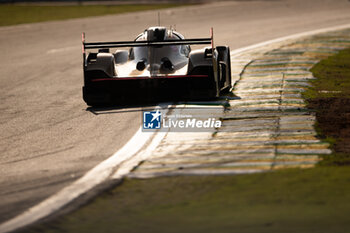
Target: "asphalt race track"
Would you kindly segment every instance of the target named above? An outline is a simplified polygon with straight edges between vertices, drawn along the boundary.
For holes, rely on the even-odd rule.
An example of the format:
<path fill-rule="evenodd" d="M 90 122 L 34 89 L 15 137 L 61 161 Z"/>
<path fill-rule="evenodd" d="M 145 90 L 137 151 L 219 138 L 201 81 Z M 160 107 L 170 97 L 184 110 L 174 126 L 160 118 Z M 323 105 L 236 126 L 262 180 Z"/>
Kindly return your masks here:
<path fill-rule="evenodd" d="M 157 10 L 148 12 L 70 20 L 64 21 L 23 25 L 0 28 L 0 112 L 0 223 L 20 213 L 51 195 L 80 177 L 90 169 L 113 154 L 131 138 L 140 126 L 141 120 L 141 107 L 120 108 L 103 111 L 98 114 L 89 111 L 81 96 L 82 76 L 81 32 L 86 32 L 87 41 L 108 41 L 131 40 L 146 28 L 157 24 Z M 277 0 L 275 1 L 234 1 L 182 8 L 161 10 L 161 24 L 165 26 L 175 25 L 178 31 L 188 37 L 208 37 L 210 27 L 214 27 L 214 40 L 217 45 L 227 44 L 233 49 L 291 34 L 350 23 L 350 0 Z"/>

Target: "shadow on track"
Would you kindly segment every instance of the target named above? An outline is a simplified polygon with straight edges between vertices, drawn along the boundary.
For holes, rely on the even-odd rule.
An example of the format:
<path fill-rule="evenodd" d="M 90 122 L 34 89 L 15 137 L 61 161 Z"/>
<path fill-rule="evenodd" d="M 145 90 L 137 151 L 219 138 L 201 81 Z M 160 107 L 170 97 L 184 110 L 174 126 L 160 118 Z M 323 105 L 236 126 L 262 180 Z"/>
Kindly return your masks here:
<path fill-rule="evenodd" d="M 227 101 L 240 99 L 242 99 L 231 92 L 221 96 L 210 100 L 194 101 L 188 101 L 190 100 L 185 101 L 167 102 L 154 103 L 134 104 L 116 105 L 112 105 L 90 106 L 85 109 L 95 115 L 112 114 L 131 112 L 136 112 L 151 111 L 157 108 L 160 109 L 179 109 L 179 105 L 201 105 L 203 110 L 205 105 L 212 106 L 214 105 L 226 107 Z M 187 109 L 191 109 L 191 107 L 187 107 Z"/>
<path fill-rule="evenodd" d="M 112 105 L 100 106 L 96 106 L 92 107 L 90 106 L 86 108 L 86 111 L 88 111 L 94 114 L 94 115 L 113 114 L 131 112 L 132 112 L 152 111 L 156 108 L 167 109 L 176 108 L 173 106 L 177 103 L 163 102 L 163 103 L 153 104 L 143 104 L 123 105 L 114 106 Z"/>

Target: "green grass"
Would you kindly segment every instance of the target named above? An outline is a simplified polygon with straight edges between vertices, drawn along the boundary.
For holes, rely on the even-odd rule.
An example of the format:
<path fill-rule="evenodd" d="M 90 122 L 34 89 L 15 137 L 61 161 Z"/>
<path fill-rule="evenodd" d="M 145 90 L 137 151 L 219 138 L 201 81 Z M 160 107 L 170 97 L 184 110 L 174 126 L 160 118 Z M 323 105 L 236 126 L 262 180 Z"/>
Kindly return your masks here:
<path fill-rule="evenodd" d="M 87 17 L 94 16 L 98 16 L 112 14 L 118 14 L 122 13 L 140 11 L 158 9 L 181 6 L 177 4 L 155 4 L 141 5 L 143 4 L 135 5 L 87 5 L 65 6 L 46 6 L 20 5 L 0 4 L 0 26 L 17 25 L 15 24 L 31 23 L 48 21 Z"/>
<path fill-rule="evenodd" d="M 335 55 L 323 60 L 314 66 L 311 70 L 316 80 L 310 81 L 313 87 L 303 94 L 306 99 L 342 97 L 350 98 L 350 48 L 342 51 Z"/>
<path fill-rule="evenodd" d="M 313 109 L 316 113 L 316 118 L 317 122 L 316 127 L 319 137 L 330 144 L 333 151 L 332 155 L 327 155 L 323 157 L 323 161 L 318 164 L 322 166 L 327 165 L 346 166 L 350 165 L 350 148 L 346 145 L 350 143 L 350 137 L 349 133 L 350 127 L 350 71 L 350 48 L 341 51 L 335 55 L 323 60 L 314 66 L 311 70 L 316 79 L 311 82 L 312 86 L 303 94 L 309 104 L 308 108 Z"/>
<path fill-rule="evenodd" d="M 24 232 L 45 232 L 50 233 L 65 232 L 69 233 L 116 232 L 128 233 L 139 232 L 166 233 L 227 232 L 249 233 L 264 232 L 272 233 L 291 232 L 333 232 L 350 232 L 350 223 L 349 219 L 350 209 L 350 167 L 319 167 L 314 169 L 293 169 L 261 174 L 230 176 L 212 176 L 166 177 L 144 180 L 126 180 L 121 186 L 102 195 L 88 205 L 75 212 L 60 218 L 49 224 L 37 226 Z"/>

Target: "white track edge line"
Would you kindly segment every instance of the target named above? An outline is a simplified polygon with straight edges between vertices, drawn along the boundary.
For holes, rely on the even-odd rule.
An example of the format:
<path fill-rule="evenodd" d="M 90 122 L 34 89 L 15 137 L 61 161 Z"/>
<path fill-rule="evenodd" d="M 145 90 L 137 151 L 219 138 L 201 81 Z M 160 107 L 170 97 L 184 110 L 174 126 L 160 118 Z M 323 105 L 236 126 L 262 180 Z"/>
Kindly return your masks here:
<path fill-rule="evenodd" d="M 286 36 L 274 39 L 259 43 L 244 47 L 237 49 L 234 50 L 230 52 L 231 56 L 231 57 L 250 50 L 256 49 L 260 47 L 267 46 L 272 44 L 281 42 L 286 41 L 298 39 L 305 37 L 327 32 L 340 30 L 343 29 L 350 28 L 350 24 L 344 24 L 342 25 L 334 26 L 321 29 L 314 30 L 295 34 L 289 35 L 291 36 Z"/>
<path fill-rule="evenodd" d="M 86 192 L 87 192 L 103 182 L 109 179 L 121 178 L 123 174 L 127 174 L 133 167 L 123 166 L 122 172 L 117 172 L 118 176 L 113 175 L 117 166 L 131 158 L 141 150 L 147 143 L 154 144 L 150 142 L 155 136 L 157 132 L 149 133 L 142 133 L 141 126 L 131 139 L 119 150 L 110 157 L 99 164 L 89 171 L 82 177 L 73 183 L 52 196 L 46 199 L 37 205 L 27 210 L 21 214 L 7 221 L 0 225 L 0 233 L 10 232 L 20 228 L 24 227 L 48 216 L 59 210 Z"/>
<path fill-rule="evenodd" d="M 113 174 L 113 171 L 117 165 L 122 163 L 131 158 L 157 133 L 147 134 L 143 134 L 140 127 L 139 129 L 131 139 L 118 151 L 106 160 L 102 162 L 88 172 L 81 178 L 69 186 L 63 189 L 62 190 L 21 214 L 5 222 L 0 225 L 0 233 L 10 232 L 33 223 L 57 211 L 86 192 L 105 181 L 112 175 L 113 179 L 121 177 L 129 172 L 132 168 L 129 170 L 125 168 Z M 234 50 L 230 52 L 231 57 L 250 50 L 276 43 L 288 40 L 293 40 L 304 37 L 327 32 L 350 28 L 350 24 L 343 24 L 345 25 L 336 26 L 299 33 L 288 36 L 278 38 L 255 44 Z M 156 143 L 151 143 L 152 145 L 145 150 L 149 152 L 156 147 Z M 136 160 L 130 160 L 130 165 L 135 165 Z M 159 135 L 157 141 L 161 141 Z M 112 165 L 112 161 L 117 164 Z M 163 138 L 166 134 L 162 134 Z M 139 140 L 143 140 L 141 144 Z"/>

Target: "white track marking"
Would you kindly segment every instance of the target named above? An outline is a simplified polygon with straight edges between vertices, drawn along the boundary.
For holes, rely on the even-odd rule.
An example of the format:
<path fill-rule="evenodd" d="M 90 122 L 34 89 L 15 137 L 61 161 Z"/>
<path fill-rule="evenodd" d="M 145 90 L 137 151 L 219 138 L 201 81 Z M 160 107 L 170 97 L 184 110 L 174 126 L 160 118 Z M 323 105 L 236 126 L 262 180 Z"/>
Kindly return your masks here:
<path fill-rule="evenodd" d="M 294 34 L 289 36 L 282 37 L 274 39 L 260 43 L 255 44 L 245 47 L 241 48 L 231 51 L 231 57 L 242 53 L 251 50 L 271 45 L 277 43 L 284 42 L 292 40 L 300 39 L 300 38 L 328 32 L 333 31 L 349 28 L 350 28 L 350 24 L 346 24 L 344 25 L 343 25 L 319 29 L 306 32 Z"/>
<path fill-rule="evenodd" d="M 122 178 L 129 173 L 135 167 L 142 161 L 146 160 L 148 157 L 152 155 L 152 153 L 160 143 L 163 139 L 166 136 L 167 132 L 159 132 L 157 133 L 156 133 L 152 140 L 145 149 L 144 149 L 128 160 L 123 163 L 116 172 L 112 175 L 111 179 L 120 179 Z"/>
<path fill-rule="evenodd" d="M 140 128 L 124 147 L 119 150 L 109 158 L 99 164 L 74 183 L 63 189 L 56 194 L 48 198 L 37 205 L 29 209 L 23 213 L 5 222 L 0 225 L 0 233 L 6 233 L 24 227 L 48 216 L 61 209 L 85 193 L 91 190 L 98 185 L 108 180 L 121 178 L 132 170 L 132 168 L 147 157 L 155 149 L 166 133 L 143 133 Z M 250 50 L 259 48 L 281 42 L 293 40 L 304 37 L 326 32 L 350 28 L 350 24 L 343 25 L 301 33 L 279 38 L 230 51 L 232 57 L 239 54 Z M 51 53 L 60 52 L 58 51 L 51 51 Z M 147 147 L 143 150 L 146 145 Z"/>
<path fill-rule="evenodd" d="M 62 52 L 66 52 L 72 50 L 77 49 L 77 46 L 69 46 L 71 47 L 66 47 L 62 48 L 52 49 L 47 51 L 47 54 L 53 54 Z"/>
<path fill-rule="evenodd" d="M 143 133 L 140 128 L 133 137 L 123 147 L 110 157 L 95 167 L 74 183 L 63 189 L 56 194 L 52 196 L 14 218 L 0 225 L 0 232 L 10 232 L 35 222 L 57 211 L 71 202 L 83 194 L 91 190 L 98 185 L 110 179 L 122 178 L 122 176 L 130 172 L 130 170 L 141 160 L 132 159 L 133 163 L 122 163 L 132 158 L 145 146 L 149 144 L 148 150 L 156 147 L 155 143 L 159 143 L 161 141 L 160 136 L 165 134 L 159 134 L 155 137 L 156 133 Z M 142 156 L 136 158 L 145 159 Z M 123 164 L 119 169 L 117 167 Z M 154 137 L 157 140 L 153 140 Z M 116 173 L 114 171 L 118 169 Z"/>

